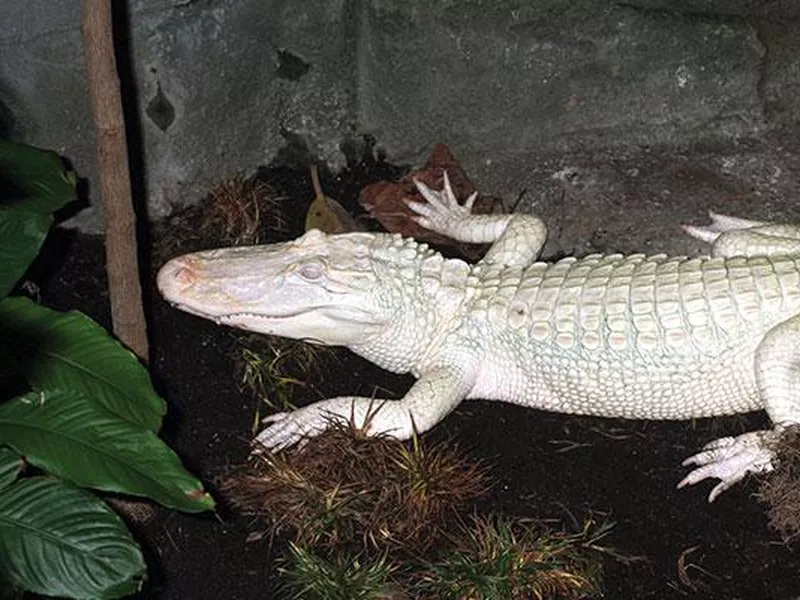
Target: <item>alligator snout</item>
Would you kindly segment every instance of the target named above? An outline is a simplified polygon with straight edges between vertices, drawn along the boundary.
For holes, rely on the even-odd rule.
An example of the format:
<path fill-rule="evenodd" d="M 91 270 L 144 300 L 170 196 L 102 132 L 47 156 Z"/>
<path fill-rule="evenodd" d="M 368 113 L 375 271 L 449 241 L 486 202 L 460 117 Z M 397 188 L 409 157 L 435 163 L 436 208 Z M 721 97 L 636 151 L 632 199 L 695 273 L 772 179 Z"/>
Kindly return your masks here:
<path fill-rule="evenodd" d="M 159 271 L 157 275 L 156 282 L 158 288 L 166 299 L 171 300 L 174 294 L 187 287 L 194 285 L 197 279 L 196 271 L 193 267 L 190 257 L 182 256 L 168 261 Z"/>

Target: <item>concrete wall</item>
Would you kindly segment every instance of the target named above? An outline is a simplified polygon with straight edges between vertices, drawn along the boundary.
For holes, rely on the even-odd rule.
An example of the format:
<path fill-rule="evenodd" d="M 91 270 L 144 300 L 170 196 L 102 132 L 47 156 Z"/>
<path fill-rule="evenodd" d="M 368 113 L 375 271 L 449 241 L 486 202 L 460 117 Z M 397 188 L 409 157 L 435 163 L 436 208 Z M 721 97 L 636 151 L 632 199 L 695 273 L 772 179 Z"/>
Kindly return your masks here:
<path fill-rule="evenodd" d="M 145 160 L 140 178 L 152 217 L 164 215 L 174 206 L 198 200 L 211 180 L 269 162 L 290 137 L 303 140 L 315 156 L 336 166 L 343 162 L 339 144 L 353 136 L 371 132 L 394 161 L 417 162 L 438 142 L 447 142 L 484 190 L 523 186 L 533 175 L 530 165 L 547 157 L 603 149 L 666 145 L 675 147 L 759 137 L 772 128 L 790 126 L 800 119 L 799 23 L 800 9 L 797 2 L 631 0 L 623 4 L 594 0 L 519 2 L 388 0 L 131 0 L 128 5 L 134 86 L 125 92 L 138 111 Z M 93 185 L 96 181 L 93 130 L 83 69 L 78 0 L 0 0 L 0 134 L 61 151 Z M 99 228 L 98 212 L 92 208 L 75 220 L 83 229 Z"/>

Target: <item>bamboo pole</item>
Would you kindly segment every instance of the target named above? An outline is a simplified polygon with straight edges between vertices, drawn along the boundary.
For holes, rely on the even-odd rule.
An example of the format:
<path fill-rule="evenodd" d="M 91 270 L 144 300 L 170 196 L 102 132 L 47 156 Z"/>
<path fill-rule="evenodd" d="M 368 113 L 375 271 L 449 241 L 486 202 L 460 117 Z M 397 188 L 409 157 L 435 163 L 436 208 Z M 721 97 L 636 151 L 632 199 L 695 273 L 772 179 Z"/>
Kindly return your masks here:
<path fill-rule="evenodd" d="M 119 80 L 114 53 L 111 0 L 82 0 L 82 26 L 85 64 L 97 136 L 97 146 L 100 177 L 100 194 L 104 207 L 106 260 L 113 328 L 115 335 L 146 363 L 149 351 L 137 257 L 135 213 L 133 209 L 125 125 L 121 100 Z"/>

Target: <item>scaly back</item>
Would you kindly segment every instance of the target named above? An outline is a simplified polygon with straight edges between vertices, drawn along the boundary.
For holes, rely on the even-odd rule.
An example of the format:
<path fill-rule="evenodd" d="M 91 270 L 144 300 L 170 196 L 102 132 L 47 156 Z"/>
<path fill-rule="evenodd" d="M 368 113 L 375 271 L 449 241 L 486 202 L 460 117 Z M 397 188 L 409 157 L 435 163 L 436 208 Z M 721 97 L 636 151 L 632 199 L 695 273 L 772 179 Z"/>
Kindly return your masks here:
<path fill-rule="evenodd" d="M 552 343 L 565 349 L 578 345 L 587 351 L 602 347 L 622 351 L 634 346 L 640 352 L 656 349 L 689 354 L 704 354 L 725 348 L 731 340 L 756 332 L 761 333 L 800 309 L 800 261 L 787 257 L 717 258 L 703 257 L 695 258 L 635 255 L 590 255 L 581 259 L 567 258 L 554 263 L 535 263 L 524 269 L 478 265 L 472 271 L 470 285 L 480 289 L 473 306 L 476 310 L 485 309 L 494 323 L 501 319 L 515 330 L 524 330 L 534 341 Z"/>

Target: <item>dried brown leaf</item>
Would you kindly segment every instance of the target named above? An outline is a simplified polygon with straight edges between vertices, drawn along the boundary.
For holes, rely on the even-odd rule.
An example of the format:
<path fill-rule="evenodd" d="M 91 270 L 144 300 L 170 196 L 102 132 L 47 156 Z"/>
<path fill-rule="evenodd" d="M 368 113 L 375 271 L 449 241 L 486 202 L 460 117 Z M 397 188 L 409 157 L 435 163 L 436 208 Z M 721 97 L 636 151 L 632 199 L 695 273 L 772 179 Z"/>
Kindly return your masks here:
<path fill-rule="evenodd" d="M 483 255 L 488 245 L 468 244 L 457 242 L 447 237 L 422 227 L 411 218 L 414 214 L 405 203 L 407 199 L 420 202 L 426 202 L 416 188 L 414 180 L 420 181 L 436 191 L 443 187 L 443 175 L 446 170 L 454 192 L 458 200 L 464 200 L 476 190 L 448 147 L 439 143 L 434 149 L 423 168 L 409 173 L 396 182 L 383 181 L 369 185 L 363 188 L 359 196 L 359 202 L 386 230 L 440 246 L 452 248 L 462 255 L 474 260 Z M 502 203 L 499 199 L 479 195 L 473 207 L 473 214 L 487 214 L 502 212 Z"/>

